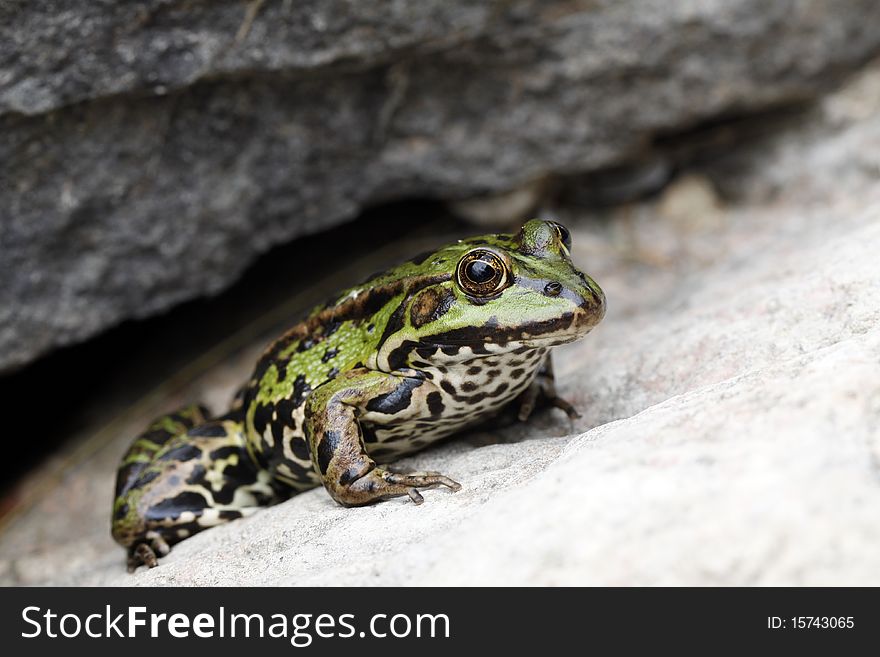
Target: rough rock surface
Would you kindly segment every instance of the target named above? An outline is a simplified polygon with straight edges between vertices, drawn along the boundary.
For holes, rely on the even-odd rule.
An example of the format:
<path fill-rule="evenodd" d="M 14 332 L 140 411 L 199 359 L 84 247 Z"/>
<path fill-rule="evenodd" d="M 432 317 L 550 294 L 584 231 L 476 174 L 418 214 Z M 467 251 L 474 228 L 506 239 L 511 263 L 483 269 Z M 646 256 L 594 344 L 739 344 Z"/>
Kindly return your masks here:
<path fill-rule="evenodd" d="M 606 289 L 610 303 L 607 320 L 585 341 L 567 347 L 557 367 L 561 390 L 585 412 L 571 435 L 562 419 L 545 416 L 533 425 L 504 432 L 505 442 L 489 444 L 473 435 L 406 460 L 405 466 L 444 471 L 465 484 L 461 492 L 429 491 L 421 508 L 400 500 L 360 509 L 340 509 L 319 489 L 245 519 L 205 532 L 181 543 L 157 569 L 125 575 L 122 552 L 106 536 L 112 469 L 127 440 L 124 436 L 70 473 L 59 487 L 0 540 L 0 576 L 3 582 L 125 585 L 370 584 L 503 584 L 880 585 L 877 510 L 880 506 L 880 206 L 880 69 L 878 65 L 772 140 L 752 145 L 676 181 L 658 201 L 613 210 L 601 223 L 559 213 L 574 229 L 575 255 Z M 202 390 L 212 403 L 224 399 L 248 364 L 246 353 L 239 362 L 225 364 Z M 723 180 L 731 195 L 725 201 L 714 192 Z"/>
<path fill-rule="evenodd" d="M 215 292 L 229 284 L 256 255 L 281 242 L 343 221 L 371 203 L 409 196 L 455 199 L 511 188 L 549 173 L 589 171 L 632 159 L 658 134 L 678 131 L 720 115 L 740 114 L 807 99 L 880 49 L 880 6 L 870 0 L 664 2 L 660 0 L 471 2 L 443 0 L 377 3 L 278 0 L 271 2 L 151 0 L 139 3 L 55 1 L 49 4 L 8 1 L 0 9 L 0 281 L 0 372 L 13 369 L 57 346 L 79 341 L 126 318 L 147 316 L 188 298 Z"/>

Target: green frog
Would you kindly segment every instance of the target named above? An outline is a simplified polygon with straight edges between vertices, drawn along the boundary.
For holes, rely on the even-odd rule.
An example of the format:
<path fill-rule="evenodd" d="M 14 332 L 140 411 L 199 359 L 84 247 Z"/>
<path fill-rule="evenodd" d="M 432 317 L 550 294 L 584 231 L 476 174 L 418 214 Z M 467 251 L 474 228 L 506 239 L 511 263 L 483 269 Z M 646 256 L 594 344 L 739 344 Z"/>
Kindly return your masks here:
<path fill-rule="evenodd" d="M 596 283 L 572 264 L 570 231 L 554 221 L 529 220 L 517 234 L 488 235 L 464 240 L 418 256 L 345 291 L 312 311 L 264 350 L 250 379 L 239 389 L 228 413 L 213 418 L 203 406 L 191 406 L 157 419 L 129 448 L 118 471 L 112 526 L 113 538 L 127 549 L 130 571 L 143 564 L 153 568 L 170 546 L 202 530 L 244 516 L 321 484 L 341 506 L 358 506 L 403 496 L 421 505 L 424 490 L 442 486 L 457 492 L 461 484 L 438 472 L 398 472 L 385 465 L 467 427 L 498 415 L 506 406 L 525 422 L 537 404 L 556 406 L 575 418 L 575 408 L 555 395 L 549 349 L 585 336 L 605 315 L 605 295 Z"/>

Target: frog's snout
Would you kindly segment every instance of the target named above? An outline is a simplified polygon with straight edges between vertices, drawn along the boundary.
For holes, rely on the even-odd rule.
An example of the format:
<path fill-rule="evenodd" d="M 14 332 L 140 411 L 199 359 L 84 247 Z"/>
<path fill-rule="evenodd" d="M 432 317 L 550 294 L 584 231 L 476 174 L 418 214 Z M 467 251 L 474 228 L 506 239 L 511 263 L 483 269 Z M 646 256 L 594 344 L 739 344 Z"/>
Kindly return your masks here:
<path fill-rule="evenodd" d="M 589 298 L 585 303 L 589 303 L 590 311 L 596 319 L 596 324 L 604 317 L 606 310 L 606 298 L 604 293 L 599 287 L 594 284 L 595 289 L 591 288 Z"/>
<path fill-rule="evenodd" d="M 599 323 L 604 317 L 606 310 L 606 300 L 605 295 L 601 288 L 590 278 L 582 273 L 578 272 L 580 280 L 584 283 L 577 291 L 579 299 L 577 316 L 576 320 L 579 328 L 589 330 Z"/>

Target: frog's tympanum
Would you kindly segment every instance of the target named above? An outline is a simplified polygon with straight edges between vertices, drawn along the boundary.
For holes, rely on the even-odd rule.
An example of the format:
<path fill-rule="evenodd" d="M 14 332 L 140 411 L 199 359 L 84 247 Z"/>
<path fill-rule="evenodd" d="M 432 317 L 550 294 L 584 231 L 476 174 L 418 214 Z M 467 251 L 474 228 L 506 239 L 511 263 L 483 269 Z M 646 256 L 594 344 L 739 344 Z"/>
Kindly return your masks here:
<path fill-rule="evenodd" d="M 171 545 L 204 529 L 245 515 L 321 484 L 341 506 L 361 506 L 402 495 L 422 504 L 421 490 L 444 486 L 454 491 L 461 485 L 437 472 L 398 473 L 383 465 L 494 415 L 513 403 L 520 421 L 527 419 L 538 402 L 556 406 L 576 417 L 575 409 L 554 394 L 549 348 L 582 338 L 603 318 L 605 295 L 594 281 L 571 264 L 569 231 L 555 222 L 531 220 L 515 235 L 492 235 L 464 240 L 412 259 L 342 293 L 317 308 L 268 347 L 226 414 L 212 418 L 202 406 L 192 406 L 158 419 L 131 445 L 119 468 L 112 522 L 112 536 L 128 550 L 130 570 L 144 563 L 152 568 Z"/>

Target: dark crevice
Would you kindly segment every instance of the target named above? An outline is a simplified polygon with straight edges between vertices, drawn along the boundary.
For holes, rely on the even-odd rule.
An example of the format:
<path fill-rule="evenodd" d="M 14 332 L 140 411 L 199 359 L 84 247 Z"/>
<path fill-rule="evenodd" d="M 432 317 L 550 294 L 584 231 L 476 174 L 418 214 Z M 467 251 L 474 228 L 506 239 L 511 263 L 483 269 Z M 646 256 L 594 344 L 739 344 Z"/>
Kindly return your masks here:
<path fill-rule="evenodd" d="M 781 129 L 805 117 L 816 105 L 816 99 L 798 99 L 785 101 L 757 111 L 725 113 L 683 128 L 658 133 L 653 140 L 651 148 L 666 154 L 680 166 L 685 166 L 696 160 L 711 159 L 730 149 L 741 147 L 747 142 L 754 142 L 779 133 Z"/>
<path fill-rule="evenodd" d="M 609 167 L 589 172 L 564 176 L 559 182 L 559 203 L 591 208 L 607 207 L 647 199 L 659 194 L 678 173 L 684 170 L 698 169 L 707 164 L 714 163 L 733 152 L 742 151 L 805 120 L 816 105 L 815 100 L 797 100 L 778 104 L 758 111 L 740 113 L 732 111 L 679 129 L 660 131 L 637 152 L 633 152 L 627 160 Z"/>

